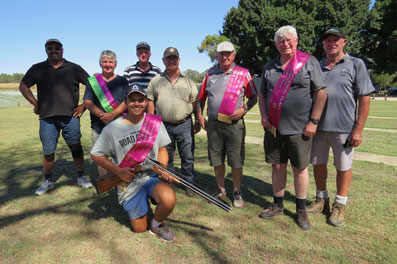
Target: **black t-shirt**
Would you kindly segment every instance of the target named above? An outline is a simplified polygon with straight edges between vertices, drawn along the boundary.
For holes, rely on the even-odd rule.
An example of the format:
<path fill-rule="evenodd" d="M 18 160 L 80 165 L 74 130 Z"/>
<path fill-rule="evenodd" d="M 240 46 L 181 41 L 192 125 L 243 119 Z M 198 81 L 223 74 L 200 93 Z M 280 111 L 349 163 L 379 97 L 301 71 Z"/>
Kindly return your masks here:
<path fill-rule="evenodd" d="M 117 75 L 115 79 L 111 80 L 110 82 L 106 82 L 107 86 L 111 93 L 114 99 L 119 106 L 123 102 L 126 89 L 128 88 L 128 84 L 127 80 L 123 77 Z M 85 93 L 83 99 L 86 100 L 92 100 L 95 105 L 100 109 L 105 112 L 104 108 L 103 108 L 93 90 L 89 82 L 87 80 Z M 105 124 L 101 121 L 99 117 L 90 113 L 91 121 L 91 128 L 95 130 L 99 135 L 105 126 Z"/>
<path fill-rule="evenodd" d="M 30 87 L 36 84 L 38 95 L 37 94 L 39 117 L 41 119 L 54 116 L 72 116 L 73 112 L 73 109 L 77 107 L 79 99 L 79 83 L 85 84 L 89 76 L 85 70 L 80 66 L 65 60 L 63 64 L 56 69 L 46 61 L 33 65 L 27 72 L 22 80 L 23 83 Z"/>

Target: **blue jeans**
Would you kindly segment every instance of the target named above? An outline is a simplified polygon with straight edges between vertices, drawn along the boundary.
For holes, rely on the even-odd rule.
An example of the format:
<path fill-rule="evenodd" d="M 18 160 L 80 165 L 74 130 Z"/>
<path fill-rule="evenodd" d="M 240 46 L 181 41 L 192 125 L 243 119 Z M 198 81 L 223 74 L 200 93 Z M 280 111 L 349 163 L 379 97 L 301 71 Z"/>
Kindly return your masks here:
<path fill-rule="evenodd" d="M 195 146 L 194 141 L 194 137 L 192 119 L 190 118 L 184 122 L 180 124 L 174 125 L 164 123 L 166 129 L 171 140 L 171 143 L 167 145 L 167 149 L 169 156 L 169 160 L 168 165 L 171 170 L 175 169 L 174 168 L 174 157 L 176 146 L 178 149 L 179 155 L 181 159 L 181 165 L 182 175 L 188 182 L 193 182 L 194 174 L 194 148 Z"/>
<path fill-rule="evenodd" d="M 39 133 L 41 142 L 42 142 L 43 152 L 44 155 L 48 155 L 53 154 L 56 150 L 59 136 L 62 129 L 62 136 L 68 146 L 80 144 L 81 133 L 80 130 L 80 119 L 75 117 L 59 116 L 45 118 L 40 120 L 40 129 Z"/>

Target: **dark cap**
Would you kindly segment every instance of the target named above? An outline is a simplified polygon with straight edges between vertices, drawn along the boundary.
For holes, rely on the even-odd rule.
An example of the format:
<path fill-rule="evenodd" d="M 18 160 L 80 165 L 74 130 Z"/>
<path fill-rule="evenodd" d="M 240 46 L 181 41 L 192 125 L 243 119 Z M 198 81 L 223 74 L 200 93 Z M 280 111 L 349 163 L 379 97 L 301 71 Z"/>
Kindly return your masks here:
<path fill-rule="evenodd" d="M 146 93 L 145 89 L 144 89 L 139 85 L 135 83 L 132 83 L 127 89 L 125 93 L 125 98 L 126 98 L 132 93 L 139 93 L 146 97 Z"/>
<path fill-rule="evenodd" d="M 62 45 L 62 43 L 57 39 L 48 39 L 45 44 L 45 46 L 46 46 L 51 43 L 55 43 L 60 45 L 61 47 Z"/>
<path fill-rule="evenodd" d="M 324 40 L 327 36 L 332 34 L 333 35 L 339 36 L 340 37 L 345 38 L 345 34 L 342 29 L 336 27 L 332 27 L 326 31 L 325 32 L 322 39 Z"/>
<path fill-rule="evenodd" d="M 173 47 L 169 47 L 164 51 L 163 58 L 166 58 L 170 56 L 175 56 L 179 58 L 179 53 L 177 49 Z"/>
<path fill-rule="evenodd" d="M 136 47 L 137 51 L 139 48 L 146 48 L 150 50 L 150 45 L 146 42 L 139 42 Z"/>

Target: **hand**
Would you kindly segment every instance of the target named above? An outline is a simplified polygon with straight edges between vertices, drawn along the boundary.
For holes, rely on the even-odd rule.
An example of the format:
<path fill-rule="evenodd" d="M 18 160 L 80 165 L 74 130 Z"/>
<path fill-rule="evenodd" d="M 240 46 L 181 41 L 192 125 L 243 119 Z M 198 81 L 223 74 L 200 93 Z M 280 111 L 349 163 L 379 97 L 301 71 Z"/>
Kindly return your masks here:
<path fill-rule="evenodd" d="M 261 123 L 264 128 L 271 128 L 272 126 L 268 118 L 266 117 L 261 119 Z"/>
<path fill-rule="evenodd" d="M 231 116 L 230 114 L 230 119 L 233 120 L 237 120 L 241 118 L 245 113 L 245 112 L 244 108 L 240 108 L 236 110 L 235 110 L 233 114 Z"/>
<path fill-rule="evenodd" d="M 305 127 L 303 133 L 304 136 L 308 137 L 312 136 L 316 134 L 317 126 L 317 125 L 313 123 L 310 120 Z"/>
<path fill-rule="evenodd" d="M 358 147 L 362 141 L 362 131 L 360 131 L 357 129 L 353 129 L 353 130 L 350 136 L 351 140 L 350 138 L 350 145 L 353 147 Z"/>
<path fill-rule="evenodd" d="M 198 123 L 198 119 L 194 124 L 194 131 L 193 129 L 194 133 L 195 134 L 196 134 L 201 130 L 201 126 L 199 122 Z"/>
<path fill-rule="evenodd" d="M 135 168 L 124 167 L 122 168 L 118 168 L 116 175 L 123 181 L 128 183 L 132 181 L 135 175 Z"/>
<path fill-rule="evenodd" d="M 101 121 L 105 124 L 107 124 L 114 120 L 114 116 L 112 111 L 111 113 L 102 113 L 99 117 Z"/>
<path fill-rule="evenodd" d="M 39 114 L 38 107 L 36 104 L 33 109 L 33 111 L 37 116 Z"/>
<path fill-rule="evenodd" d="M 199 115 L 198 118 L 199 123 L 201 127 L 205 130 L 206 130 L 206 126 L 207 120 L 201 115 Z"/>
<path fill-rule="evenodd" d="M 78 118 L 82 116 L 85 110 L 85 108 L 84 104 L 80 104 L 82 105 L 78 105 L 73 111 L 73 116 Z"/>
<path fill-rule="evenodd" d="M 159 173 L 159 179 L 161 179 L 162 180 L 170 183 L 173 182 L 173 178 L 172 177 L 169 173 L 164 171 L 164 173 L 163 171 L 160 175 Z"/>

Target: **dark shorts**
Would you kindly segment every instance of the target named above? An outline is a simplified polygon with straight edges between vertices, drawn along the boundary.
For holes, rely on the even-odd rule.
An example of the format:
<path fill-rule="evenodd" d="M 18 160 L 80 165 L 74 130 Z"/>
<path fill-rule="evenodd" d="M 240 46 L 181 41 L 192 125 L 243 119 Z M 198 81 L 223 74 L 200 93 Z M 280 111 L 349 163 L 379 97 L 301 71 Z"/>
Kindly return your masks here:
<path fill-rule="evenodd" d="M 151 177 L 143 186 L 134 196 L 127 200 L 122 203 L 122 205 L 124 209 L 128 214 L 130 220 L 134 220 L 145 215 L 147 212 L 149 207 L 148 206 L 148 199 L 156 185 L 164 181 L 161 180 L 157 177 Z"/>
<path fill-rule="evenodd" d="M 312 137 L 307 137 L 302 134 L 290 135 L 280 135 L 277 130 L 276 138 L 265 129 L 264 146 L 265 152 L 266 162 L 272 164 L 279 164 L 286 163 L 290 160 L 291 165 L 297 168 L 302 169 L 306 168 L 309 164 L 310 153 L 311 149 L 312 141 Z"/>
<path fill-rule="evenodd" d="M 227 155 L 228 165 L 233 168 L 240 168 L 244 165 L 245 153 L 245 124 L 243 119 L 238 120 L 235 124 L 229 124 L 214 120 L 209 119 L 207 123 L 208 150 L 208 154 L 211 166 L 215 167 L 223 164 L 225 160 L 225 156 Z"/>
<path fill-rule="evenodd" d="M 57 147 L 58 139 L 62 129 L 62 136 L 69 147 L 76 144 L 80 144 L 81 133 L 80 130 L 80 119 L 75 117 L 56 116 L 54 117 L 45 118 L 40 120 L 40 129 L 39 133 L 41 142 L 42 142 L 43 152 L 44 155 L 49 155 L 55 152 Z"/>

